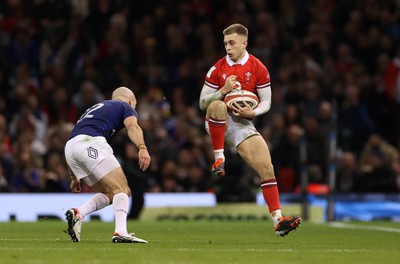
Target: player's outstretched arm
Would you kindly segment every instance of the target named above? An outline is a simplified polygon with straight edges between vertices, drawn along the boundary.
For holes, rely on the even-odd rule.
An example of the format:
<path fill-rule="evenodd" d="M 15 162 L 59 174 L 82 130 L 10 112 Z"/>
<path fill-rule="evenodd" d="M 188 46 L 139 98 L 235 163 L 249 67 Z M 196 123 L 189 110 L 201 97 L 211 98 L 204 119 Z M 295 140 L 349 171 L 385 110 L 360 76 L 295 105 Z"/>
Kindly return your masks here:
<path fill-rule="evenodd" d="M 134 116 L 130 116 L 124 120 L 125 127 L 127 128 L 127 131 L 129 139 L 138 147 L 139 168 L 143 171 L 147 170 L 150 164 L 151 158 L 149 154 L 144 140 L 143 131 L 137 122 L 137 118 Z"/>

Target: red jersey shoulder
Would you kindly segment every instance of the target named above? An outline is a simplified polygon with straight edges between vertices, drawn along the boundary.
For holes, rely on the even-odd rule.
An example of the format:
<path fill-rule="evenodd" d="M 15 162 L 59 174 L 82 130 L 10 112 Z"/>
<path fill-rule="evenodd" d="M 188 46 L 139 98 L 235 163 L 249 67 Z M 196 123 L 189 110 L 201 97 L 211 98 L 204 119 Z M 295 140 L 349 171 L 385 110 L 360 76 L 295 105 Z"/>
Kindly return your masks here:
<path fill-rule="evenodd" d="M 247 62 L 251 63 L 251 68 L 255 71 L 257 78 L 257 86 L 265 84 L 270 82 L 270 75 L 268 70 L 266 66 L 256 57 L 250 54 L 249 57 L 249 61 Z"/>
<path fill-rule="evenodd" d="M 257 71 L 262 72 L 268 72 L 268 70 L 266 66 L 256 57 L 253 55 L 249 54 L 249 58 L 248 63 L 250 63 L 252 68 Z"/>

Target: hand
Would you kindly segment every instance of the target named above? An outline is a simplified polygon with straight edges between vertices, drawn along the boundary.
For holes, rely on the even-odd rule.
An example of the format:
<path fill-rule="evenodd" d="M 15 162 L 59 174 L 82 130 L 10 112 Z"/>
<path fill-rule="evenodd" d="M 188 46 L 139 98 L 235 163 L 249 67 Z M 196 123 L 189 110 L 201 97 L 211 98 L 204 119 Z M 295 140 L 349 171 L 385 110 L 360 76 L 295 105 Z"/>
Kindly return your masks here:
<path fill-rule="evenodd" d="M 250 120 L 254 118 L 255 116 L 255 112 L 250 106 L 247 102 L 243 101 L 244 105 L 242 108 L 238 103 L 234 102 L 231 107 L 232 108 L 232 112 L 235 116 L 239 116 Z"/>
<path fill-rule="evenodd" d="M 151 158 L 147 150 L 148 149 L 140 149 L 138 153 L 139 163 L 138 161 L 139 168 L 143 171 L 147 170 L 150 164 Z"/>
<path fill-rule="evenodd" d="M 77 193 L 81 192 L 81 189 L 80 180 L 75 178 L 76 179 L 71 179 L 71 182 L 70 187 L 72 191 L 72 192 Z"/>
<path fill-rule="evenodd" d="M 237 76 L 235 75 L 231 75 L 226 78 L 224 86 L 220 89 L 221 94 L 224 95 L 225 95 L 233 90 L 237 84 Z"/>

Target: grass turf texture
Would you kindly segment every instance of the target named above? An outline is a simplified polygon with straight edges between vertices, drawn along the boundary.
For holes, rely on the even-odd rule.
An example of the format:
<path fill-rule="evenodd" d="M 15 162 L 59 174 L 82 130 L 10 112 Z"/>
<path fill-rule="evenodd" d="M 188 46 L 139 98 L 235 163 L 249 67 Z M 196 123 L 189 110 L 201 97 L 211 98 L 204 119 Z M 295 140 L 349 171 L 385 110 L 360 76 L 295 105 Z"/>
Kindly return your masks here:
<path fill-rule="evenodd" d="M 384 222 L 359 223 L 355 222 L 341 227 L 304 222 L 301 227 L 284 238 L 275 236 L 271 221 L 129 221 L 129 230 L 136 232 L 138 237 L 148 240 L 150 244 L 112 244 L 111 239 L 114 224 L 97 221 L 84 222 L 81 243 L 73 243 L 63 231 L 66 227 L 66 223 L 58 220 L 42 220 L 34 223 L 22 223 L 16 222 L 0 223 L 0 263 L 100 263 L 286 263 L 306 264 L 319 263 L 381 263 L 400 263 L 400 223 Z"/>

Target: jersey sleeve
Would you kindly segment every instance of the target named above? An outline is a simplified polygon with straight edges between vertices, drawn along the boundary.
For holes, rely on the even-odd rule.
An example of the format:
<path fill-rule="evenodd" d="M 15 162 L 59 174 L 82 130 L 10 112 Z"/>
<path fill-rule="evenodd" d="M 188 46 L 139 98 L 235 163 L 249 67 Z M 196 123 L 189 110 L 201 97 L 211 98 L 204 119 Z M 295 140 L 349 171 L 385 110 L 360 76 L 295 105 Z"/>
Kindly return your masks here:
<path fill-rule="evenodd" d="M 204 84 L 209 87 L 213 89 L 217 89 L 219 88 L 218 77 L 218 73 L 217 64 L 216 64 L 212 66 L 207 73 L 205 78 L 205 82 Z"/>
<path fill-rule="evenodd" d="M 262 89 L 270 87 L 270 75 L 268 70 L 265 65 L 260 62 L 262 61 L 257 60 L 258 67 L 257 68 L 257 78 L 256 89 Z"/>
<path fill-rule="evenodd" d="M 124 121 L 127 117 L 134 116 L 137 118 L 138 118 L 138 114 L 129 104 L 125 103 L 122 104 L 123 110 L 123 119 Z"/>

